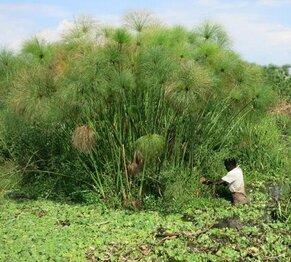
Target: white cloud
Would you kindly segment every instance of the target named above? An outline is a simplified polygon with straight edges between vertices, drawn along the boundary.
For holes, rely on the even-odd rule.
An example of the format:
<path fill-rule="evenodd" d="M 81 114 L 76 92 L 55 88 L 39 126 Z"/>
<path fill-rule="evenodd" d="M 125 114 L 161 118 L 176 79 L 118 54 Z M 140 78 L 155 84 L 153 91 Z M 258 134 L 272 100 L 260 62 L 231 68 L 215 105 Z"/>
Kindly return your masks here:
<path fill-rule="evenodd" d="M 267 6 L 273 6 L 286 5 L 291 4 L 291 0 L 258 0 L 258 4 L 260 5 Z"/>
<path fill-rule="evenodd" d="M 13 13 L 20 12 L 22 15 L 26 13 L 42 14 L 46 17 L 65 17 L 69 15 L 70 14 L 66 11 L 60 6 L 51 5 L 45 4 L 41 4 L 17 3 L 0 3 L 0 12 L 3 13 Z"/>
<path fill-rule="evenodd" d="M 0 15 L 0 42 L 2 47 L 6 47 L 14 49 L 19 49 L 20 46 L 23 39 L 29 37 L 29 36 L 30 31 L 26 28 L 31 28 L 33 25 L 32 21 L 28 19 L 21 18 L 15 19 L 11 19 L 8 17 L 4 15 Z"/>
<path fill-rule="evenodd" d="M 252 2 L 250 1 L 245 0 L 243 1 L 237 1 L 227 2 L 223 0 L 197 0 L 197 2 L 200 6 L 204 6 L 217 9 L 222 9 L 224 10 L 237 8 L 241 8 L 249 6 Z"/>
<path fill-rule="evenodd" d="M 270 46 L 275 47 L 280 47 L 289 46 L 291 50 L 291 28 L 278 24 L 279 25 L 273 24 L 259 24 L 261 25 L 257 25 L 257 29 L 262 33 L 264 34 L 270 45 Z"/>
<path fill-rule="evenodd" d="M 47 28 L 43 30 L 42 30 L 38 33 L 36 35 L 50 42 L 61 40 L 62 35 L 64 34 L 74 26 L 74 20 L 63 19 L 55 28 Z M 104 26 L 108 25 L 115 26 L 119 26 L 121 25 L 121 21 L 120 16 L 110 15 L 103 15 L 105 16 L 100 16 L 99 19 L 95 20 L 96 24 L 96 26 L 101 25 L 99 26 L 104 25 Z"/>
<path fill-rule="evenodd" d="M 122 23 L 121 19 L 122 17 L 121 15 L 117 15 L 111 14 L 109 15 L 105 15 L 97 16 L 97 20 L 101 22 L 99 23 L 106 24 L 104 25 L 109 24 L 113 26 L 120 26 Z"/>
<path fill-rule="evenodd" d="M 65 19 L 61 21 L 56 28 L 48 28 L 43 30 L 36 34 L 38 36 L 50 42 L 52 42 L 60 40 L 63 33 L 73 27 L 73 22 L 66 19 Z"/>
<path fill-rule="evenodd" d="M 278 6 L 291 4 L 291 0 L 252 0 L 234 1 L 216 0 L 197 0 L 196 3 L 197 3 L 201 6 L 205 6 L 213 8 L 226 10 L 227 9 L 232 9 L 239 8 L 248 7 L 256 5 L 263 6 Z"/>
<path fill-rule="evenodd" d="M 243 57 L 249 61 L 257 62 L 265 64 L 272 63 L 283 64 L 291 62 L 291 28 L 279 24 L 263 23 L 258 17 L 241 14 L 223 14 L 218 17 L 218 21 L 223 24 L 233 39 L 234 48 L 241 53 Z"/>
<path fill-rule="evenodd" d="M 16 50 L 19 50 L 23 41 L 32 37 L 37 34 L 40 30 L 42 23 L 44 24 L 47 18 L 60 19 L 64 17 L 71 15 L 60 7 L 55 5 L 41 4 L 17 3 L 0 3 L 0 47 L 5 47 Z M 44 29 L 43 35 L 53 39 L 56 37 L 54 31 L 60 29 Z M 35 18 L 38 17 L 38 20 Z"/>

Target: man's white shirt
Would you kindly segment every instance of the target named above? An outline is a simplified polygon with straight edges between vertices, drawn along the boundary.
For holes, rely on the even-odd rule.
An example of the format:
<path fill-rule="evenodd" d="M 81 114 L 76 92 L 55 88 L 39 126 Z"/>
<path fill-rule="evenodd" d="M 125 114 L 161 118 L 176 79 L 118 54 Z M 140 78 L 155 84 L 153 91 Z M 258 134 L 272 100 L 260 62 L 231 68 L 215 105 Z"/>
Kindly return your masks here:
<path fill-rule="evenodd" d="M 223 178 L 222 176 L 222 180 L 227 182 L 229 185 L 229 190 L 232 192 L 236 192 L 245 194 L 244 181 L 243 177 L 243 173 L 240 167 L 238 165 L 237 167 L 228 172 Z"/>

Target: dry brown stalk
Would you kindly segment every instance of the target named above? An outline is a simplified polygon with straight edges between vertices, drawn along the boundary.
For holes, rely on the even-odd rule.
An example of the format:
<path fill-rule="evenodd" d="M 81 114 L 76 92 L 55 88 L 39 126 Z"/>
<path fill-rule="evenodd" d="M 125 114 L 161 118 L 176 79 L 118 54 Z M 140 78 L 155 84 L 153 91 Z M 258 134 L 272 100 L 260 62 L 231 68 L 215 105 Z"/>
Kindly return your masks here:
<path fill-rule="evenodd" d="M 144 157 L 142 153 L 140 151 L 136 150 L 134 153 L 134 158 L 131 164 L 130 163 L 127 167 L 128 174 L 132 176 L 136 176 L 137 175 L 142 171 L 144 163 Z"/>
<path fill-rule="evenodd" d="M 94 130 L 93 130 L 89 127 L 85 125 L 78 127 L 74 130 L 72 137 L 72 143 L 77 150 L 84 153 L 90 153 L 93 149 L 96 143 L 96 136 Z"/>

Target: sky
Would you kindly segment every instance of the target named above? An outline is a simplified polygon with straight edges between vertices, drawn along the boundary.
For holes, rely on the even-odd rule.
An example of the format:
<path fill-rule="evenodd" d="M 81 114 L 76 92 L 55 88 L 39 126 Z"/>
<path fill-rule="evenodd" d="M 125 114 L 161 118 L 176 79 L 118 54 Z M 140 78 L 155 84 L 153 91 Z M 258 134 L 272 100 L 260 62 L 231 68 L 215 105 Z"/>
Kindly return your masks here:
<path fill-rule="evenodd" d="M 65 30 L 71 26 L 75 18 L 81 15 L 89 15 L 95 17 L 100 24 L 122 25 L 122 15 L 131 10 L 147 10 L 152 12 L 167 25 L 182 25 L 190 29 L 206 20 L 221 24 L 228 33 L 232 41 L 232 48 L 241 55 L 242 59 L 260 64 L 291 64 L 291 0 L 155 0 L 146 0 L 142 1 L 136 0 L 100 0 L 96 1 L 90 0 L 55 0 L 49 1 L 45 0 L 7 1 L 0 0 L 0 47 L 19 51 L 22 42 L 35 36 L 43 37 L 48 41 L 57 41 Z"/>

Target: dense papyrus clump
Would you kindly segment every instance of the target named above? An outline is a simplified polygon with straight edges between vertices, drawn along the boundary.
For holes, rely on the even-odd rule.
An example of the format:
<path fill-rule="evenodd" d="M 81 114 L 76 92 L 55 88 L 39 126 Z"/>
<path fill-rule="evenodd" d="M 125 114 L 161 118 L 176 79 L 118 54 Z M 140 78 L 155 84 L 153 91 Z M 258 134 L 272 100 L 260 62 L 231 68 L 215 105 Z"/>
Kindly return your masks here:
<path fill-rule="evenodd" d="M 182 64 L 180 68 L 166 84 L 165 87 L 165 97 L 174 108 L 179 111 L 193 111 L 200 102 L 207 99 L 207 94 L 211 89 L 212 84 L 213 86 L 213 81 L 210 76 L 209 73 L 198 64 L 189 61 L 184 64 Z"/>
<path fill-rule="evenodd" d="M 80 17 L 64 32 L 58 42 L 50 43 L 38 38 L 27 39 L 18 55 L 4 49 L 0 54 L 0 118 L 2 129 L 0 140 L 0 154 L 15 161 L 25 172 L 24 178 L 33 181 L 45 180 L 43 187 L 50 185 L 49 192 L 59 189 L 64 190 L 66 195 L 76 196 L 92 190 L 107 202 L 122 198 L 124 203 L 136 199 L 142 200 L 146 195 L 161 196 L 167 195 L 167 199 L 182 199 L 200 193 L 199 177 L 224 173 L 222 159 L 229 157 L 235 157 L 246 166 L 260 170 L 284 170 L 287 160 L 275 119 L 266 119 L 270 106 L 276 102 L 277 92 L 269 83 L 261 66 L 246 62 L 231 48 L 231 41 L 221 26 L 208 21 L 189 30 L 182 26 L 166 26 L 148 12 L 133 11 L 123 17 L 124 25 L 116 27 L 102 24 L 91 17 Z M 289 79 L 285 69 L 278 75 L 283 79 Z M 43 174 L 47 174 L 56 181 L 49 184 Z M 287 94 L 285 81 L 279 94 Z M 275 81 L 277 74 L 270 69 L 274 74 L 268 75 Z"/>

